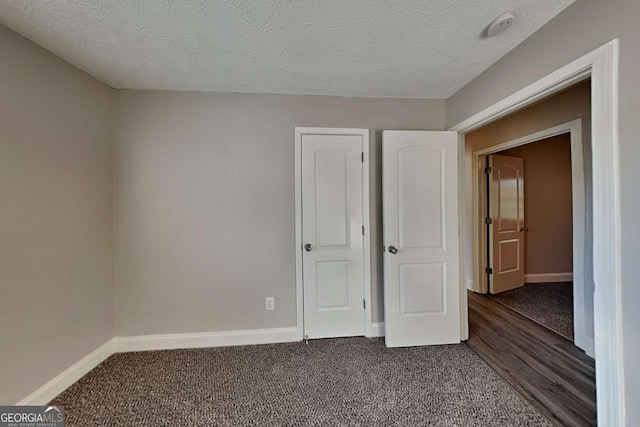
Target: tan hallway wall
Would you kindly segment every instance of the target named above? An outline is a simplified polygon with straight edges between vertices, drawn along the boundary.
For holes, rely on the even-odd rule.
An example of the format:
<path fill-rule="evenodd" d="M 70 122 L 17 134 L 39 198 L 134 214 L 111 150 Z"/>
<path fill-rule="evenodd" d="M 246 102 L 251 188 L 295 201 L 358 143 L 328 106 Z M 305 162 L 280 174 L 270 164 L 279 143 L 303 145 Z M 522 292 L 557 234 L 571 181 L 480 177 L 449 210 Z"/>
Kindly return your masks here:
<path fill-rule="evenodd" d="M 573 269 L 573 241 L 571 147 L 571 139 L 568 133 L 501 152 L 497 154 L 522 158 L 524 163 L 525 222 L 528 229 L 525 235 L 525 274 L 571 273 Z"/>
<path fill-rule="evenodd" d="M 479 129 L 466 135 L 466 145 L 465 158 L 467 171 L 471 171 L 471 152 L 509 141 L 565 123 L 578 119 L 582 119 L 583 148 L 585 183 L 585 200 L 592 200 L 591 177 L 591 97 L 590 79 L 540 102 L 532 106 Z M 585 270 L 592 272 L 592 225 L 592 213 L 589 207 L 586 212 L 587 218 L 585 253 Z M 471 175 L 467 174 L 466 193 L 465 197 L 467 206 L 472 206 L 472 190 Z M 466 273 L 469 280 L 473 278 L 471 259 L 467 258 Z M 468 235 L 465 243 L 467 253 L 472 253 L 472 236 Z M 465 218 L 468 229 L 472 227 L 471 211 Z"/>
<path fill-rule="evenodd" d="M 578 119 L 582 119 L 582 131 L 585 185 L 586 216 L 585 227 L 584 265 L 586 301 L 585 310 L 593 312 L 593 284 L 592 209 L 591 202 L 592 198 L 591 145 L 591 81 L 587 80 L 527 108 L 472 132 L 466 136 L 465 158 L 467 170 L 471 170 L 471 152 L 535 133 L 552 127 Z M 472 186 L 470 174 L 467 174 L 466 199 L 467 206 L 472 206 Z M 589 323 L 586 326 L 587 334 L 593 337 L 594 329 L 592 317 L 587 317 Z M 468 257 L 466 268 L 468 280 L 473 277 L 471 261 Z M 468 253 L 472 253 L 472 236 L 468 235 L 465 243 Z M 471 211 L 465 218 L 469 230 L 472 225 Z"/>

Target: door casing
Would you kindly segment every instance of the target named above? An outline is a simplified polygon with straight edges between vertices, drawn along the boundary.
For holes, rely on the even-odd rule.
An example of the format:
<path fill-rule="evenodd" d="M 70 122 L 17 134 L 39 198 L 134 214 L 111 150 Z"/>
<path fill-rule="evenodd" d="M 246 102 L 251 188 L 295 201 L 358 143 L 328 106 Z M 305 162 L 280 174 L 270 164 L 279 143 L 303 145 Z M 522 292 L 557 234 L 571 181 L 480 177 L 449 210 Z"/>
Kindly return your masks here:
<path fill-rule="evenodd" d="M 596 373 L 598 425 L 625 426 L 625 383 L 623 367 L 628 367 L 623 358 L 622 308 L 621 241 L 621 208 L 619 154 L 618 116 L 619 94 L 618 87 L 619 39 L 614 39 L 609 42 L 499 101 L 448 129 L 459 132 L 459 153 L 465 153 L 465 134 L 502 118 L 590 77 L 592 89 L 592 147 L 593 169 L 593 258 L 595 291 L 594 296 L 595 353 L 598 365 Z M 460 288 L 465 290 L 474 284 L 467 283 L 466 264 L 477 262 L 465 247 L 472 234 L 465 215 L 460 215 L 460 229 L 461 279 Z M 470 212 L 472 207 L 467 205 L 465 198 L 467 169 L 465 156 L 459 156 L 460 212 Z M 461 335 L 468 340 L 468 300 L 462 292 L 461 305 Z"/>
<path fill-rule="evenodd" d="M 369 157 L 370 136 L 369 129 L 307 127 L 295 127 L 295 244 L 294 248 L 296 269 L 296 299 L 297 335 L 300 341 L 304 338 L 303 260 L 302 221 L 302 135 L 358 135 L 362 137 L 363 162 L 362 166 L 363 221 L 364 230 L 363 251 L 364 258 L 363 263 L 365 314 L 364 324 L 365 336 L 370 337 L 379 335 L 374 331 L 372 320 L 371 285 L 371 238 L 370 215 L 370 190 Z"/>
<path fill-rule="evenodd" d="M 484 176 L 484 166 L 488 155 L 512 148 L 532 143 L 555 136 L 569 133 L 571 140 L 572 198 L 573 258 L 573 271 L 574 295 L 583 295 L 587 284 L 587 280 L 593 280 L 593 274 L 586 274 L 585 254 L 587 202 L 585 193 L 584 154 L 583 150 L 582 119 L 577 119 L 572 121 L 513 140 L 498 144 L 472 153 L 472 176 L 477 178 L 473 183 L 473 198 L 474 206 L 473 210 L 474 256 L 474 281 L 471 290 L 481 293 L 489 293 L 489 287 L 487 281 L 487 276 L 484 272 L 484 262 L 487 258 L 486 248 L 487 238 L 485 230 L 484 220 L 487 204 L 486 189 L 483 184 Z M 587 332 L 585 309 L 584 305 L 574 304 L 575 343 L 593 357 L 594 344 L 593 339 Z M 475 245 L 476 240 L 480 246 Z"/>

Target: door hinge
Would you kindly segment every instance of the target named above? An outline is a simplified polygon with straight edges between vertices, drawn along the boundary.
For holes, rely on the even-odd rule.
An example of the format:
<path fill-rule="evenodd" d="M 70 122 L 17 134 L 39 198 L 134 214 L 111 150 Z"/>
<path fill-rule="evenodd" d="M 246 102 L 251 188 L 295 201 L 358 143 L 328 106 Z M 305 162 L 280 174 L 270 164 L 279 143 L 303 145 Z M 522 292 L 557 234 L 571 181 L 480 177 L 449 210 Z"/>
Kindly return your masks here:
<path fill-rule="evenodd" d="M 363 164 L 364 162 L 364 152 L 361 152 L 361 160 Z"/>
<path fill-rule="evenodd" d="M 366 301 L 367 300 L 363 299 L 363 309 L 366 309 Z"/>
<path fill-rule="evenodd" d="M 365 233 L 365 228 L 363 224 L 362 226 L 362 234 L 364 237 Z"/>
<path fill-rule="evenodd" d="M 485 267 L 487 268 L 485 270 L 486 274 L 491 274 L 489 275 L 493 274 L 493 269 L 489 267 Z"/>
<path fill-rule="evenodd" d="M 492 168 L 490 167 L 485 167 L 484 172 L 486 174 L 491 174 L 492 172 Z"/>
<path fill-rule="evenodd" d="M 490 225 L 493 223 L 492 218 L 485 218 L 485 224 Z"/>

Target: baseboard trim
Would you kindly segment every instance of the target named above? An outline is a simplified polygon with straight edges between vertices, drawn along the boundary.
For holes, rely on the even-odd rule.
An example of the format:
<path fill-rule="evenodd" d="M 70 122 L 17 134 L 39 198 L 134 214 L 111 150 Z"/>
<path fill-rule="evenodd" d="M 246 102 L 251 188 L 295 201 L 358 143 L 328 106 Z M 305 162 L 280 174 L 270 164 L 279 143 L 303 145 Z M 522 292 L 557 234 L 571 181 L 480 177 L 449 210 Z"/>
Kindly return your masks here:
<path fill-rule="evenodd" d="M 526 283 L 545 283 L 564 282 L 568 282 L 573 281 L 573 273 L 544 273 L 542 274 L 525 274 L 524 278 Z"/>
<path fill-rule="evenodd" d="M 30 405 L 45 405 L 109 357 L 115 353 L 141 351 L 231 346 L 292 342 L 301 341 L 296 327 L 290 328 L 280 328 L 249 330 L 228 331 L 208 333 L 197 333 L 119 337 L 114 337 L 16 404 L 21 406 Z"/>
<path fill-rule="evenodd" d="M 384 337 L 385 335 L 384 322 L 378 322 L 376 323 L 372 323 L 371 326 L 371 337 Z"/>
<path fill-rule="evenodd" d="M 114 353 L 114 339 L 111 339 L 77 362 L 28 396 L 16 404 L 21 406 L 28 405 L 45 405 L 109 357 Z"/>
<path fill-rule="evenodd" d="M 467 289 L 473 291 L 475 290 L 475 285 L 473 280 L 471 279 L 467 279 L 466 281 L 467 285 Z"/>
<path fill-rule="evenodd" d="M 115 339 L 115 352 L 127 352 L 160 350 L 215 347 L 292 342 L 301 341 L 296 327 L 289 328 L 279 328 L 248 330 L 227 331 L 206 333 L 194 333 L 117 337 Z"/>

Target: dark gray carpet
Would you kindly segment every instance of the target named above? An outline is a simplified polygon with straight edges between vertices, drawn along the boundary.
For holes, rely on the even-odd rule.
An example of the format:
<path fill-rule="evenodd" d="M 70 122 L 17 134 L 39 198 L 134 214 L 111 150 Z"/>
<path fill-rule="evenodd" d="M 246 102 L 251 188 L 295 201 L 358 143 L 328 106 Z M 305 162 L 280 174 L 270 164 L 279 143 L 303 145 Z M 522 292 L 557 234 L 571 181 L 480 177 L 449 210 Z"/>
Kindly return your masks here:
<path fill-rule="evenodd" d="M 488 296 L 501 303 L 568 338 L 573 340 L 574 333 L 573 310 L 573 283 L 568 281 L 563 283 L 527 284 L 521 288 L 495 295 Z"/>
<path fill-rule="evenodd" d="M 382 426 L 551 426 L 546 420 L 465 345 L 387 349 L 382 339 L 350 338 L 311 341 L 309 345 L 299 343 L 236 347 L 127 353 L 113 355 L 54 400 L 52 404 L 65 405 L 67 426 Z"/>

